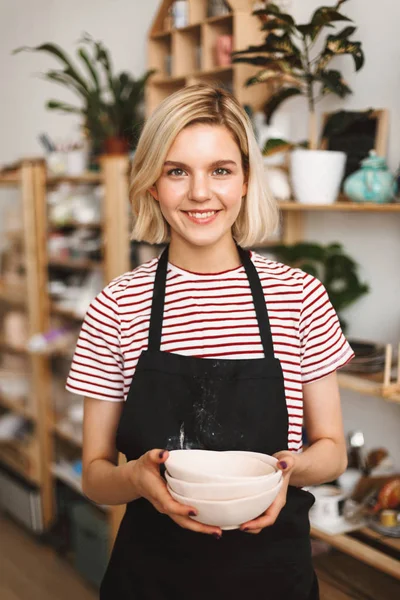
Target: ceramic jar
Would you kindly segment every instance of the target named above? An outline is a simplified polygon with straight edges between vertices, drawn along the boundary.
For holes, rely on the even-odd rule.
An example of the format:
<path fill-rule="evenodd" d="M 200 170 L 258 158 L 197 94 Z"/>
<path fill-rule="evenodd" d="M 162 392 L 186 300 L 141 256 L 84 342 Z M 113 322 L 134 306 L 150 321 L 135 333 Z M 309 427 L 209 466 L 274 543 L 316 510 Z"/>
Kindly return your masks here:
<path fill-rule="evenodd" d="M 361 161 L 361 168 L 347 177 L 344 184 L 344 193 L 352 200 L 358 202 L 367 202 L 386 203 L 393 200 L 397 190 L 397 184 L 395 178 L 390 172 L 384 158 L 377 156 L 375 152 L 371 151 L 369 157 Z"/>
<path fill-rule="evenodd" d="M 290 161 L 290 170 L 293 193 L 296 201 L 300 203 L 317 205 L 330 204 L 335 202 L 340 190 L 340 186 L 344 173 L 346 158 L 345 152 L 322 150 L 311 150 L 298 148 L 291 152 Z"/>

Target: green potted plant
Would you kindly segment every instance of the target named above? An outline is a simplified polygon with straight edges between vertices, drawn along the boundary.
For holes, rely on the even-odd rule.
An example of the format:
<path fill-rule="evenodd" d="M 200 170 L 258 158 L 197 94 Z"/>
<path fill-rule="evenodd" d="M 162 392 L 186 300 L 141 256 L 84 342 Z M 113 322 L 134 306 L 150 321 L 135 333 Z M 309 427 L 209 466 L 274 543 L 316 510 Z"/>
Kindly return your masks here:
<path fill-rule="evenodd" d="M 268 249 L 278 260 L 304 271 L 318 278 L 324 285 L 328 293 L 330 300 L 338 315 L 343 331 L 347 331 L 347 324 L 340 313 L 351 305 L 370 291 L 367 284 L 361 282 L 357 273 L 358 267 L 357 263 L 345 253 L 340 243 L 332 243 L 325 246 L 315 243 L 302 242 L 292 245 L 277 244 Z"/>
<path fill-rule="evenodd" d="M 21 47 L 13 52 L 32 51 L 50 54 L 61 63 L 61 69 L 51 70 L 43 74 L 44 79 L 64 86 L 75 93 L 82 103 L 78 106 L 56 100 L 48 100 L 47 108 L 65 113 L 81 115 L 83 119 L 83 126 L 96 151 L 107 153 L 124 153 L 136 146 L 143 120 L 143 104 L 145 88 L 148 79 L 155 71 L 148 71 L 141 77 L 137 79 L 127 72 L 114 73 L 109 51 L 102 42 L 96 41 L 86 33 L 80 41 L 77 50 L 77 55 L 80 64 L 76 66 L 73 61 L 57 44 L 45 43 L 36 47 Z"/>
<path fill-rule="evenodd" d="M 360 70 L 365 62 L 361 42 L 350 40 L 357 28 L 347 24 L 351 19 L 341 13 L 339 8 L 348 0 L 338 0 L 334 6 L 323 6 L 316 9 L 310 21 L 304 24 L 296 23 L 292 16 L 284 12 L 274 3 L 269 4 L 264 8 L 253 12 L 262 19 L 262 30 L 266 32 L 264 43 L 234 53 L 232 61 L 246 63 L 262 67 L 260 71 L 246 82 L 247 86 L 258 84 L 267 85 L 271 93 L 264 107 L 267 123 L 269 123 L 276 110 L 287 100 L 296 96 L 304 96 L 307 101 L 309 117 L 309 137 L 305 147 L 297 147 L 281 139 L 269 139 L 263 150 L 265 154 L 291 149 L 291 170 L 293 189 L 296 199 L 301 202 L 310 203 L 329 203 L 334 202 L 338 194 L 345 164 L 345 153 L 318 150 L 318 141 L 316 104 L 331 94 L 344 98 L 351 94 L 351 90 L 339 70 L 330 68 L 332 60 L 337 56 L 349 55 L 353 58 L 356 71 Z M 326 36 L 321 46 L 321 35 L 327 29 L 332 30 L 341 22 L 347 23 L 344 28 Z"/>

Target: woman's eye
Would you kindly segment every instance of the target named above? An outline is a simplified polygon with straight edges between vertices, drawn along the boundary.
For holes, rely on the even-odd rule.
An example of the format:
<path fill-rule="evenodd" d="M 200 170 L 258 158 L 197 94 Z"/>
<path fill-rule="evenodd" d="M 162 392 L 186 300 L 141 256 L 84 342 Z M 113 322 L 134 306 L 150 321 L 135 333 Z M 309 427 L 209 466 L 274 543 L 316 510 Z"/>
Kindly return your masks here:
<path fill-rule="evenodd" d="M 222 168 L 217 168 L 214 172 L 218 175 L 225 175 L 230 174 L 230 171 L 228 169 Z"/>
<path fill-rule="evenodd" d="M 179 168 L 177 168 L 170 170 L 167 174 L 169 175 L 178 176 L 178 177 L 183 175 L 184 173 L 184 171 L 183 170 Z"/>

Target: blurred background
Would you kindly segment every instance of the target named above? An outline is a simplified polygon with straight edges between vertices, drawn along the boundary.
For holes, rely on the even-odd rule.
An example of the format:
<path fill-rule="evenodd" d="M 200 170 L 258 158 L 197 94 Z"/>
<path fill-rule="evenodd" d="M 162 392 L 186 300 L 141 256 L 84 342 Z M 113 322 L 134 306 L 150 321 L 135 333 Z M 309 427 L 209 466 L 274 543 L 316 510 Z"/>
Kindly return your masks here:
<path fill-rule="evenodd" d="M 264 156 L 266 177 L 281 208 L 281 225 L 273 238 L 256 252 L 309 271 L 323 281 L 357 357 L 340 375 L 342 406 L 349 449 L 349 469 L 337 485 L 342 503 L 335 521 L 313 514 L 313 547 L 323 598 L 398 598 L 400 573 L 399 521 L 400 487 L 400 313 L 399 309 L 400 203 L 398 184 L 400 157 L 400 93 L 398 28 L 400 5 L 391 1 L 280 0 L 275 2 L 244 0 L 69 0 L 0 0 L 0 509 L 0 597 L 5 600 L 95 598 L 123 509 L 94 506 L 81 491 L 82 399 L 65 391 L 64 385 L 82 319 L 92 298 L 113 278 L 158 255 L 162 248 L 130 242 L 131 218 L 128 197 L 130 163 L 145 118 L 171 93 L 190 83 L 212 82 L 231 90 L 248 113 Z"/>

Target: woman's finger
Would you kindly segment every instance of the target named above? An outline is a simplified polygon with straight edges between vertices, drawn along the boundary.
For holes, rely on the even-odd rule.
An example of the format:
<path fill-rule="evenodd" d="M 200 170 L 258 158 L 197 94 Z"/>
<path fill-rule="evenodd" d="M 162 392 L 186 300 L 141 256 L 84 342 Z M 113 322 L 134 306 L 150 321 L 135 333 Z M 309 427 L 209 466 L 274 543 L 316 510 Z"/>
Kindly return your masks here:
<path fill-rule="evenodd" d="M 285 503 L 281 500 L 276 499 L 271 505 L 261 516 L 253 520 L 243 524 L 240 528 L 243 532 L 244 531 L 250 532 L 251 531 L 265 528 L 274 524 Z"/>
<path fill-rule="evenodd" d="M 186 529 L 196 532 L 211 535 L 219 539 L 222 535 L 222 530 L 217 527 L 205 525 L 194 520 L 186 517 L 175 516 L 171 516 L 172 520 L 180 526 Z"/>
<path fill-rule="evenodd" d="M 196 516 L 197 511 L 194 507 L 182 504 L 174 500 L 168 491 L 166 483 L 160 478 L 155 492 L 150 499 L 153 505 L 155 505 L 158 511 L 164 514 L 182 516 Z"/>

